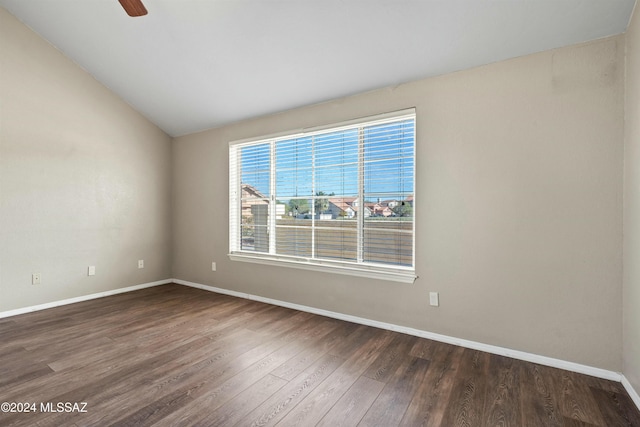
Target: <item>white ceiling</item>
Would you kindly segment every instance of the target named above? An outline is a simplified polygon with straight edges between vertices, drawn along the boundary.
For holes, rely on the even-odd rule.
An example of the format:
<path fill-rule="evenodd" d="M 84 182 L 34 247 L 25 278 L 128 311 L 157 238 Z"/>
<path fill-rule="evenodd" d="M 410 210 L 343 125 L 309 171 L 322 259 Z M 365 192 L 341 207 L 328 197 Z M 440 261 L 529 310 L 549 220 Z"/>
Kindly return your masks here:
<path fill-rule="evenodd" d="M 621 33 L 626 29 L 635 0 L 143 0 L 149 12 L 147 16 L 135 18 L 128 17 L 117 0 L 0 0 L 0 4 L 172 136 L 187 134 L 228 123 L 383 87 Z"/>

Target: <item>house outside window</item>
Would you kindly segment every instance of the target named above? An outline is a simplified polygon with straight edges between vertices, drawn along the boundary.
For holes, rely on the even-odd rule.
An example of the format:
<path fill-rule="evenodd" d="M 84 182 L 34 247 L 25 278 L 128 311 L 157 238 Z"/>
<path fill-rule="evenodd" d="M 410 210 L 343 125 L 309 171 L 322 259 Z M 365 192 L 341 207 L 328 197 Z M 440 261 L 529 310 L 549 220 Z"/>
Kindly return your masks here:
<path fill-rule="evenodd" d="M 415 110 L 411 109 L 349 122 L 280 135 L 230 143 L 229 155 L 230 165 L 229 193 L 230 211 L 230 256 L 232 260 L 273 264 L 406 282 L 415 280 L 415 223 L 414 218 L 415 176 Z"/>

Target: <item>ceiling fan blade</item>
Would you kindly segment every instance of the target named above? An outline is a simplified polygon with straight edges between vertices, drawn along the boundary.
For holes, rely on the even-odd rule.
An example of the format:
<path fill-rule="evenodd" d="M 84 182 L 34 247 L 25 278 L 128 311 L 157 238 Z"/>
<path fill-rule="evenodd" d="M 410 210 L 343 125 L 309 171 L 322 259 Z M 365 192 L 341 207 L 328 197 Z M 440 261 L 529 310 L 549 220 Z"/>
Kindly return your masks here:
<path fill-rule="evenodd" d="M 139 16 L 143 16 L 148 13 L 146 9 L 141 0 L 118 0 L 129 16 L 135 17 Z"/>

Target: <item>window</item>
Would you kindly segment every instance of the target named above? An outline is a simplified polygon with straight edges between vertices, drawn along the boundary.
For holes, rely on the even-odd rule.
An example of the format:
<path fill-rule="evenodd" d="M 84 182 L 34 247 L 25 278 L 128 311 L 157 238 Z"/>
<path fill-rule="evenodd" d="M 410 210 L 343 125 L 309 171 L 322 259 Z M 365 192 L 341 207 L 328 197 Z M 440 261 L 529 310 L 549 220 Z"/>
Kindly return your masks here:
<path fill-rule="evenodd" d="M 352 122 L 255 140 L 232 142 L 229 149 L 230 172 L 230 259 L 291 266 L 407 282 L 415 280 L 414 230 L 415 111 L 412 109 Z"/>

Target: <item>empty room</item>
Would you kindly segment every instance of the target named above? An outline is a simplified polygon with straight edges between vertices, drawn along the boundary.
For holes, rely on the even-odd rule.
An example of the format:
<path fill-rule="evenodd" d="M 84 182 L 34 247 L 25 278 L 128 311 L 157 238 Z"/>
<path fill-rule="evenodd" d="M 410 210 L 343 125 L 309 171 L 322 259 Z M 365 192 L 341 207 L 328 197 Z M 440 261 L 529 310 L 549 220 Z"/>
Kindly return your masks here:
<path fill-rule="evenodd" d="M 640 426 L 640 13 L 635 0 L 306 0 L 0 0 L 0 426 L 33 426 Z"/>

